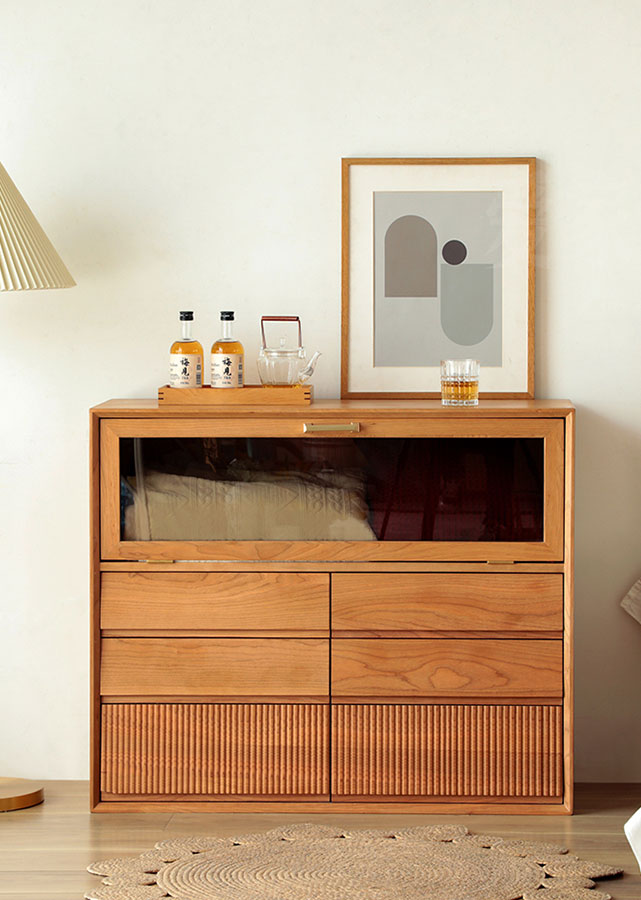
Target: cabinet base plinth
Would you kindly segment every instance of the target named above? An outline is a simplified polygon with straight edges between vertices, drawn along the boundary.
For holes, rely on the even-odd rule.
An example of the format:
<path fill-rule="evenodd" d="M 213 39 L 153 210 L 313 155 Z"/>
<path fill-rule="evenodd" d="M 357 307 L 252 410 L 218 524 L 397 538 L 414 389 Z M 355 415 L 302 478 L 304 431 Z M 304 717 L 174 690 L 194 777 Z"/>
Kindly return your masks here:
<path fill-rule="evenodd" d="M 336 814 L 378 813 L 385 814 L 480 815 L 570 815 L 573 808 L 567 803 L 549 801 L 506 804 L 503 798 L 492 800 L 468 801 L 464 803 L 443 801 L 433 802 L 400 802 L 308 801 L 237 801 L 183 801 L 179 800 L 163 801 L 101 801 L 93 807 L 92 813 L 153 812 L 280 813 L 298 813 L 305 815 L 313 813 Z"/>

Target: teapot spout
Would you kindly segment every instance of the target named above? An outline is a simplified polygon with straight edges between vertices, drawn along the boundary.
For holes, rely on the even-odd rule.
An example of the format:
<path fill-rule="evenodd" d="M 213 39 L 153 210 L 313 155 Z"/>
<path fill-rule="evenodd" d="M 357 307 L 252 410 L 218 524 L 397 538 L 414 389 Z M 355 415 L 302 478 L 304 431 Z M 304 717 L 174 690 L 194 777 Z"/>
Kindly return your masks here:
<path fill-rule="evenodd" d="M 307 364 L 300 372 L 298 377 L 298 381 L 300 384 L 304 384 L 312 377 L 319 357 L 322 354 L 318 351 L 313 354 L 313 355 Z"/>

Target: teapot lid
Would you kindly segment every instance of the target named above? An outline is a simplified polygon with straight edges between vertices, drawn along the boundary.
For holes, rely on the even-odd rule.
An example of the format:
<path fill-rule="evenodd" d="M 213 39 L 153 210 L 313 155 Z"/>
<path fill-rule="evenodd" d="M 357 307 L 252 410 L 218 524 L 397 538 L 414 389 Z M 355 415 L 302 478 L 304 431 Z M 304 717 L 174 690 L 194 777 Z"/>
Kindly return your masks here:
<path fill-rule="evenodd" d="M 290 348 L 284 347 L 285 339 L 281 338 L 279 347 L 267 347 L 263 346 L 260 351 L 261 355 L 271 359 L 296 358 L 301 356 L 303 349 L 302 347 Z"/>
<path fill-rule="evenodd" d="M 285 355 L 286 353 L 297 352 L 302 348 L 302 328 L 299 316 L 261 316 L 262 349 L 267 350 L 265 331 L 264 324 L 269 321 L 278 322 L 298 322 L 298 347 L 294 350 L 285 350 L 282 346 L 284 339 L 281 339 L 281 348 L 269 348 L 269 352 L 280 355 Z"/>

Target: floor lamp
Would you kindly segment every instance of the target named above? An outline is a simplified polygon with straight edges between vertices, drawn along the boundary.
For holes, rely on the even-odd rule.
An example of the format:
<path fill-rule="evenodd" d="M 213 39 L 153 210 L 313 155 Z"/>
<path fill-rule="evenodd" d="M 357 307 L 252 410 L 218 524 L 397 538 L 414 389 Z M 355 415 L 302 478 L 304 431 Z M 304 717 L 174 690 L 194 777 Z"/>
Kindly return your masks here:
<path fill-rule="evenodd" d="M 75 282 L 20 193 L 0 163 L 0 291 L 18 291 L 73 287 Z M 43 788 L 29 780 L 12 778 L 0 778 L 0 813 L 32 806 L 44 801 Z"/>

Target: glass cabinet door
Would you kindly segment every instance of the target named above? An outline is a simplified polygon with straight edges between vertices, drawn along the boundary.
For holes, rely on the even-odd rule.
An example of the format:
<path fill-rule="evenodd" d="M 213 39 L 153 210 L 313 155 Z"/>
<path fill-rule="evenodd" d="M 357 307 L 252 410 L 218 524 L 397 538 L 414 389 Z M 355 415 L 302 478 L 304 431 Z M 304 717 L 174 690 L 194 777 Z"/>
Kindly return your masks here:
<path fill-rule="evenodd" d="M 336 421 L 334 425 L 353 425 L 350 431 L 305 432 L 303 420 L 110 420 L 101 423 L 102 558 L 361 560 L 559 560 L 563 558 L 563 492 L 564 486 L 563 421 L 550 419 L 377 421 L 353 423 Z"/>

